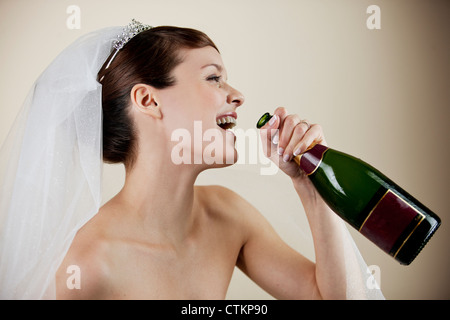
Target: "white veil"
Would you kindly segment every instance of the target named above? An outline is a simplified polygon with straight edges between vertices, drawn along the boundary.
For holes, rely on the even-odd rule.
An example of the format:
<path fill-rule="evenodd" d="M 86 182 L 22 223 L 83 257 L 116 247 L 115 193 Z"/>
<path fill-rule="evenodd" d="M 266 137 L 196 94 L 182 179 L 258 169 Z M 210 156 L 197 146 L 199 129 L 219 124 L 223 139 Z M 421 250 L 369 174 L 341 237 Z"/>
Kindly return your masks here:
<path fill-rule="evenodd" d="M 78 229 L 98 212 L 101 201 L 102 140 L 102 101 L 101 86 L 97 81 L 97 73 L 111 52 L 113 42 L 122 31 L 122 27 L 112 27 L 87 34 L 79 39 L 61 53 L 42 74 L 34 84 L 10 133 L 0 152 L 0 299 L 48 299 L 55 298 L 54 280 L 56 271 L 63 259 Z"/>

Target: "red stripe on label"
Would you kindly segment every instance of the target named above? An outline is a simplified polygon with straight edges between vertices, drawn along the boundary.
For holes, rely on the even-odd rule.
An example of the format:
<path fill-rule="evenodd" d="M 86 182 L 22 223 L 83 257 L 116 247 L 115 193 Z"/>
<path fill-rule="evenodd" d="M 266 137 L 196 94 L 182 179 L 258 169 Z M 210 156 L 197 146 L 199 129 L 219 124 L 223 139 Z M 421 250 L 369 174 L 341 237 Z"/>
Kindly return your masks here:
<path fill-rule="evenodd" d="M 368 216 L 360 229 L 360 232 L 386 252 L 389 253 L 397 240 L 403 232 L 419 213 L 405 201 L 390 190 L 389 189 L 383 197 L 374 208 Z"/>
<path fill-rule="evenodd" d="M 308 175 L 310 175 L 315 172 L 315 170 L 320 166 L 324 154 L 328 149 L 329 148 L 319 144 L 316 144 L 314 147 L 306 151 L 301 157 L 299 165 L 304 172 Z"/>

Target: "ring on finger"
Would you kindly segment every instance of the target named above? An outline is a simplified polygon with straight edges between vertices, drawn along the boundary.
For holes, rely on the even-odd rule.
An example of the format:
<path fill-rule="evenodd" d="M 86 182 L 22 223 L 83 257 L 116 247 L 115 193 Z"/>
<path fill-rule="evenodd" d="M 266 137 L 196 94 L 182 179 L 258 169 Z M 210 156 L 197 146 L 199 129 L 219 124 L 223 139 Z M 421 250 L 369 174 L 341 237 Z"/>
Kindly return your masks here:
<path fill-rule="evenodd" d="M 303 124 L 302 123 L 306 124 L 307 128 L 308 131 L 311 127 L 311 125 L 305 120 L 301 120 L 299 124 Z"/>

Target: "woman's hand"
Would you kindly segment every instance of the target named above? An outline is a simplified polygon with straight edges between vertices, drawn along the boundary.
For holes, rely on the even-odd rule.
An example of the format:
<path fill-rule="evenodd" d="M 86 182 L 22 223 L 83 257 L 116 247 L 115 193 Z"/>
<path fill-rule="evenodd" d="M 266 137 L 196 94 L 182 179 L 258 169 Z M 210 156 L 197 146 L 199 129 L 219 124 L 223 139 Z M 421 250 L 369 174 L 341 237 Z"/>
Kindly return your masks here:
<path fill-rule="evenodd" d="M 279 168 L 294 180 L 300 180 L 304 179 L 306 175 L 292 159 L 296 156 L 306 151 L 311 145 L 316 144 L 326 145 L 323 132 L 321 126 L 317 124 L 310 124 L 306 121 L 301 119 L 298 115 L 289 115 L 285 108 L 281 107 L 275 110 L 271 119 L 266 125 L 261 128 L 260 133 L 265 154 L 269 158 L 276 163 Z"/>

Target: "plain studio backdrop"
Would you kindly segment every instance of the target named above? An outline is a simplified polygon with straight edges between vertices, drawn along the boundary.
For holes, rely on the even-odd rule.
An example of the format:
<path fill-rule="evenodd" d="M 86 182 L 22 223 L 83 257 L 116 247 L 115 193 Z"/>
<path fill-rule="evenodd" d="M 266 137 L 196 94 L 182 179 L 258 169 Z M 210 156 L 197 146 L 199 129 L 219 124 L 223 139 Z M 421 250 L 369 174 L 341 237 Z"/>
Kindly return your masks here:
<path fill-rule="evenodd" d="M 449 157 L 450 55 L 450 2 L 433 0 L 366 1 L 362 0 L 230 0 L 226 1 L 144 0 L 97 1 L 77 0 L 0 0 L 0 143 L 4 140 L 32 84 L 59 52 L 81 35 L 103 27 L 128 24 L 132 18 L 151 25 L 171 25 L 196 28 L 208 34 L 220 49 L 232 85 L 245 94 L 246 102 L 238 111 L 238 127 L 249 133 L 238 143 L 241 149 L 241 163 L 228 168 L 204 172 L 198 179 L 198 184 L 220 184 L 235 190 L 259 209 L 292 247 L 313 259 L 313 249 L 302 206 L 288 178 L 281 174 L 262 174 L 268 167 L 252 136 L 256 121 L 262 113 L 283 106 L 313 123 L 319 123 L 323 126 L 328 144 L 333 148 L 355 155 L 376 167 L 439 215 L 444 223 L 411 266 L 402 266 L 355 231 L 351 232 L 361 252 L 388 299 L 450 299 L 450 262 L 449 247 L 450 217 L 448 206 Z M 227 295 L 228 299 L 262 299 L 271 298 L 236 269 Z M 123 165 L 107 165 L 104 171 L 104 203 L 121 189 L 124 176 Z"/>

